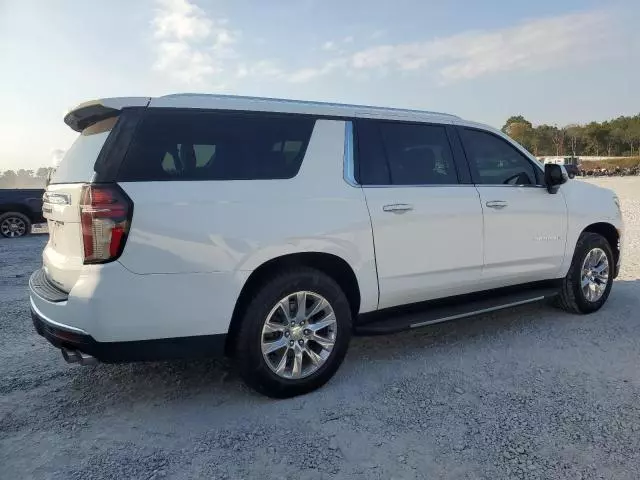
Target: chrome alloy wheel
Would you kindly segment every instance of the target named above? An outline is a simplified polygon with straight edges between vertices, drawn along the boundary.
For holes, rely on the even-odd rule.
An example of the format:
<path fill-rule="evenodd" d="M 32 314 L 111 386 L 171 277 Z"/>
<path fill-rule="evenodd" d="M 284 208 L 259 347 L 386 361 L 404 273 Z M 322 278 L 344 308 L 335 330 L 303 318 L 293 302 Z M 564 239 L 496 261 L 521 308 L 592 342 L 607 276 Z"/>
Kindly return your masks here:
<path fill-rule="evenodd" d="M 261 338 L 261 347 L 263 356 L 270 369 L 280 377 L 288 379 L 298 379 L 306 377 L 317 371 L 326 361 L 330 355 L 335 344 L 337 332 L 337 323 L 335 313 L 329 302 L 319 294 L 307 291 L 300 291 L 289 295 L 278 302 L 268 315 L 263 326 Z"/>
<path fill-rule="evenodd" d="M 26 224 L 23 219 L 17 217 L 13 217 L 11 216 L 4 219 L 0 225 L 0 231 L 4 237 L 19 237 L 23 236 L 27 233 L 26 230 L 27 229 Z"/>
<path fill-rule="evenodd" d="M 607 286 L 609 277 L 609 262 L 606 253 L 600 248 L 593 248 L 586 256 L 583 262 L 581 272 L 581 287 L 586 300 L 592 302 L 596 302 L 603 296 Z"/>

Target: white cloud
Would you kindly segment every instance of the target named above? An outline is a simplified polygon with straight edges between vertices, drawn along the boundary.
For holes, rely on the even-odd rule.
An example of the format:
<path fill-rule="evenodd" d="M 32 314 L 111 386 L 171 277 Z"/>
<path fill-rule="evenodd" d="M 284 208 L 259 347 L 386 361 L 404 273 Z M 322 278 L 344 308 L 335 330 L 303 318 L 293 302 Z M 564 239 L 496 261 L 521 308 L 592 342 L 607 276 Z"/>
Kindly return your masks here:
<path fill-rule="evenodd" d="M 276 59 L 265 59 L 250 61 L 242 55 L 239 47 L 240 33 L 230 27 L 228 20 L 206 12 L 189 0 L 157 0 L 159 5 L 152 23 L 157 55 L 154 69 L 165 74 L 182 85 L 224 88 L 224 83 L 251 78 L 260 80 L 296 83 L 307 83 L 331 75 L 341 75 L 356 79 L 370 78 L 370 74 L 389 75 L 395 71 L 416 73 L 434 77 L 441 82 L 458 81 L 495 73 L 520 70 L 543 70 L 595 59 L 608 49 L 609 16 L 601 11 L 573 14 L 550 18 L 532 20 L 515 26 L 491 31 L 470 31 L 446 37 L 411 43 L 380 45 L 348 53 L 344 51 L 355 42 L 351 35 L 338 40 L 327 40 L 321 45 L 323 51 L 330 52 L 333 58 L 289 69 Z M 384 32 L 374 32 L 373 37 L 383 36 Z"/>
<path fill-rule="evenodd" d="M 204 40 L 210 35 L 213 28 L 213 24 L 212 20 L 208 18 L 200 8 L 190 3 L 186 0 L 158 0 L 160 7 L 152 22 L 155 29 L 155 36 L 161 39 L 165 38 L 169 39 L 188 40 Z"/>
<path fill-rule="evenodd" d="M 345 68 L 348 64 L 348 59 L 343 57 L 341 58 L 337 58 L 330 60 L 319 67 L 304 68 L 287 73 L 282 74 L 283 79 L 292 83 L 304 83 L 329 74 L 332 73 L 341 68 Z"/>
<path fill-rule="evenodd" d="M 227 27 L 228 21 L 224 18 L 214 19 L 207 15 L 201 8 L 187 0 L 158 0 L 158 8 L 152 21 L 153 35 L 156 42 L 156 60 L 153 68 L 186 85 L 201 85 L 227 70 L 229 60 L 237 57 L 233 46 L 240 34 Z"/>
<path fill-rule="evenodd" d="M 282 76 L 284 72 L 278 67 L 276 63 L 270 60 L 262 60 L 252 64 L 241 63 L 236 70 L 236 78 L 255 77 L 266 77 L 277 78 Z"/>
<path fill-rule="evenodd" d="M 335 42 L 331 41 L 327 41 L 322 45 L 322 49 L 328 51 L 332 50 L 336 48 Z"/>
<path fill-rule="evenodd" d="M 351 58 L 351 66 L 356 70 L 389 68 L 399 70 L 433 70 L 445 81 L 469 79 L 492 73 L 517 70 L 541 70 L 591 59 L 598 54 L 598 46 L 602 46 L 609 19 L 603 12 L 590 12 L 530 21 L 521 25 L 490 32 L 468 32 L 448 37 L 415 43 L 377 46 L 354 53 Z"/>
<path fill-rule="evenodd" d="M 354 36 L 348 36 L 338 40 L 331 40 L 325 41 L 322 45 L 322 50 L 329 51 L 335 51 L 340 50 L 340 46 L 345 46 L 354 42 Z"/>

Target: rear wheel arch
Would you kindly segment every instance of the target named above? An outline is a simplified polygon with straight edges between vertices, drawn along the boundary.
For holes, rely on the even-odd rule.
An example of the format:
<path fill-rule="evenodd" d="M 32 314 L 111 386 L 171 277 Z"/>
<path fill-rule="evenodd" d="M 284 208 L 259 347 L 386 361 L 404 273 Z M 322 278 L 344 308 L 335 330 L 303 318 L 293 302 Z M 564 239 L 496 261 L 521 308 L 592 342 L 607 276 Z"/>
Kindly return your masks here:
<path fill-rule="evenodd" d="M 245 309 L 253 295 L 272 277 L 278 272 L 297 267 L 306 267 L 315 269 L 331 277 L 341 288 L 348 300 L 353 318 L 358 314 L 360 308 L 361 294 L 357 278 L 354 271 L 347 261 L 337 255 L 317 252 L 304 252 L 285 255 L 268 260 L 255 269 L 244 283 L 235 305 L 228 332 L 225 351 L 227 355 L 232 355 L 235 342 Z"/>

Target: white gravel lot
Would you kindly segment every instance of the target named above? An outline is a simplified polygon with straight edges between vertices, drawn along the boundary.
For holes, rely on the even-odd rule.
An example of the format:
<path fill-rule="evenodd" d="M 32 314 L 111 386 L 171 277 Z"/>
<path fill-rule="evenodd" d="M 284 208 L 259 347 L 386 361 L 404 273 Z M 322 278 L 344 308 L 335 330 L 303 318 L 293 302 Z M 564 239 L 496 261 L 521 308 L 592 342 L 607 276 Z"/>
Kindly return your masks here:
<path fill-rule="evenodd" d="M 45 235 L 0 242 L 0 479 L 221 479 L 225 478 L 292 479 L 350 478 L 545 479 L 640 479 L 640 177 L 588 180 L 615 189 L 621 199 L 627 226 L 624 266 L 605 308 L 590 316 L 569 315 L 542 303 L 387 337 L 356 338 L 338 375 L 321 390 L 292 400 L 273 401 L 246 389 L 224 361 L 200 361 L 80 367 L 66 365 L 59 353 L 34 332 L 29 315 L 27 284 L 29 274 L 39 266 Z"/>

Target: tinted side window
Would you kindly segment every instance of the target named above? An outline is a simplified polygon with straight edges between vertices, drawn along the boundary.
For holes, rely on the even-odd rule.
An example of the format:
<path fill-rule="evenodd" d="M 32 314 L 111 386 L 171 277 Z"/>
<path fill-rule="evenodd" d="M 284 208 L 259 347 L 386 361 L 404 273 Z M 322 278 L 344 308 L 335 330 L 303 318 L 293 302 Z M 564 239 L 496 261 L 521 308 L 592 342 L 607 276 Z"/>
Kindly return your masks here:
<path fill-rule="evenodd" d="M 458 183 L 457 175 L 446 131 L 444 126 L 385 122 L 380 124 L 380 129 L 389 165 L 392 185 L 415 185 L 454 184 Z"/>
<path fill-rule="evenodd" d="M 356 136 L 358 148 L 356 154 L 357 169 L 356 171 L 358 183 L 362 185 L 386 185 L 390 184 L 390 177 L 389 166 L 385 155 L 384 148 L 381 139 L 377 121 L 363 120 L 356 121 Z"/>
<path fill-rule="evenodd" d="M 53 174 L 50 181 L 51 184 L 74 183 L 91 181 L 94 174 L 94 167 L 97 159 L 111 131 L 118 120 L 118 116 L 99 121 L 85 128 L 65 154 L 62 160 Z"/>
<path fill-rule="evenodd" d="M 284 179 L 294 177 L 299 170 L 315 123 L 314 118 L 271 114 L 243 114 L 220 112 L 149 111 L 141 122 L 118 175 L 118 181 L 212 180 Z"/>
<path fill-rule="evenodd" d="M 504 140 L 487 132 L 470 129 L 461 129 L 462 137 L 467 157 L 469 161 L 474 178 L 474 182 L 478 184 L 497 185 L 536 185 L 536 179 L 535 168 L 529 160 L 514 147 Z"/>

